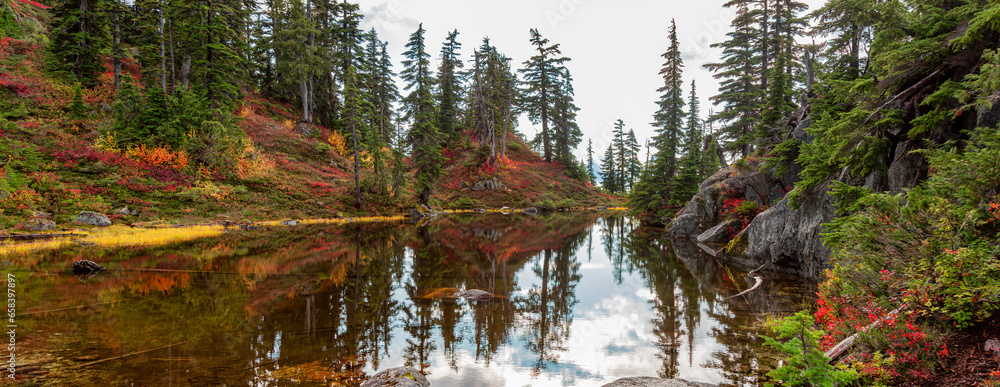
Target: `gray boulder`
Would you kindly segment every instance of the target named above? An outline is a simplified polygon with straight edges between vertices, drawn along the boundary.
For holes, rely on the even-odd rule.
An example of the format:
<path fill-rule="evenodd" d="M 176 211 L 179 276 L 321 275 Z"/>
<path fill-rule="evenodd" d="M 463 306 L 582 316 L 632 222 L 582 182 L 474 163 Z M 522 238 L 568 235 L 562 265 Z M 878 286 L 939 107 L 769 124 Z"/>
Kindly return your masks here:
<path fill-rule="evenodd" d="M 361 387 L 428 387 L 432 384 L 418 370 L 408 367 L 397 367 L 378 372 L 365 382 L 361 384 Z"/>
<path fill-rule="evenodd" d="M 32 231 L 46 231 L 54 229 L 57 227 L 56 223 L 50 220 L 41 218 L 32 218 L 27 221 L 25 225 L 21 227 L 23 230 Z"/>
<path fill-rule="evenodd" d="M 128 207 L 129 206 L 125 206 L 121 208 L 114 211 L 114 214 L 124 215 L 126 216 L 131 214 L 131 212 Z"/>
<path fill-rule="evenodd" d="M 627 378 L 622 378 L 610 383 L 604 385 L 603 387 L 717 387 L 716 385 L 697 382 L 692 382 L 681 379 L 666 379 L 651 377 L 631 377 Z"/>
<path fill-rule="evenodd" d="M 728 242 L 729 231 L 731 227 L 736 227 L 738 222 L 735 220 L 727 220 L 707 230 L 695 238 L 698 243 L 723 243 Z"/>
<path fill-rule="evenodd" d="M 700 219 L 696 213 L 684 213 L 671 222 L 669 232 L 672 239 L 678 239 L 689 240 L 692 236 L 697 235 L 701 232 Z"/>
<path fill-rule="evenodd" d="M 285 220 L 281 221 L 281 224 L 285 226 L 296 226 L 300 224 L 301 223 L 297 220 Z"/>
<path fill-rule="evenodd" d="M 111 225 L 112 223 L 106 215 L 99 213 L 88 211 L 82 211 L 73 217 L 73 222 L 84 224 L 102 227 L 106 227 Z"/>
<path fill-rule="evenodd" d="M 523 213 L 530 215 L 535 215 L 538 213 L 538 209 L 534 207 L 530 207 L 523 209 Z"/>

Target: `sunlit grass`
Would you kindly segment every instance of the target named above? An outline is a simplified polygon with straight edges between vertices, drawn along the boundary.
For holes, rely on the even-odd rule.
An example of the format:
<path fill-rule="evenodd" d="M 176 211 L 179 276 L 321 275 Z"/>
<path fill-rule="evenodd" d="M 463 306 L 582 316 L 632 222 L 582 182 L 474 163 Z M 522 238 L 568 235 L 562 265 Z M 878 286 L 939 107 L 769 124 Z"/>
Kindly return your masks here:
<path fill-rule="evenodd" d="M 126 226 L 117 225 L 106 228 L 88 231 L 79 235 L 39 241 L 27 242 L 5 241 L 0 244 L 0 258 L 20 256 L 68 247 L 76 243 L 101 248 L 114 248 L 144 246 L 154 246 L 222 235 L 224 231 L 223 227 L 218 225 L 205 225 L 171 228 L 134 228 Z"/>
<path fill-rule="evenodd" d="M 0 241 L 0 259 L 35 254 L 44 251 L 57 250 L 77 244 L 92 246 L 96 248 L 111 248 L 156 246 L 218 236 L 226 232 L 226 228 L 221 225 L 199 225 L 163 228 L 140 228 L 121 225 L 115 225 L 107 228 L 95 229 L 69 236 L 30 242 L 10 241 Z M 298 221 L 300 225 L 394 222 L 404 221 L 409 217 L 405 215 L 387 216 L 350 217 L 340 219 L 307 219 Z M 282 220 L 256 222 L 256 226 L 265 226 L 282 227 Z M 476 210 L 448 210 L 443 213 L 460 214 L 458 213 L 476 213 Z M 581 211 L 596 210 L 596 207 L 574 207 L 571 211 Z M 608 207 L 609 211 L 620 211 L 626 208 Z M 488 213 L 500 213 L 502 209 L 488 209 Z M 230 229 L 239 229 L 239 226 L 230 226 Z M 512 210 L 512 212 L 519 212 L 522 210 Z"/>

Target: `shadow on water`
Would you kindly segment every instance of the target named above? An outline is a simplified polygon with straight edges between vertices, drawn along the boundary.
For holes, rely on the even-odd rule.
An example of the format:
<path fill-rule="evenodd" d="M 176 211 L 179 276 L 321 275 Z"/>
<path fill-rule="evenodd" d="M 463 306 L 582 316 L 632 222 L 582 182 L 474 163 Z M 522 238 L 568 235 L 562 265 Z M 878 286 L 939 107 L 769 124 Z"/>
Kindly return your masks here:
<path fill-rule="evenodd" d="M 448 216 L 423 229 L 402 224 L 322 225 L 277 228 L 258 232 L 231 232 L 219 237 L 153 248 L 101 251 L 78 247 L 20 260 L 14 271 L 23 292 L 18 300 L 18 362 L 25 371 L 17 376 L 26 385 L 67 385 L 357 385 L 377 370 L 404 365 L 423 370 L 435 386 L 490 385 L 600 385 L 625 376 L 676 377 L 735 386 L 756 385 L 777 361 L 762 346 L 759 324 L 768 316 L 794 313 L 808 303 L 814 285 L 769 276 L 760 290 L 724 301 L 753 283 L 740 272 L 730 271 L 693 245 L 673 244 L 625 217 L 573 212 L 532 217 L 491 215 Z M 91 278 L 76 278 L 66 270 L 75 259 L 93 259 L 110 269 Z M 493 295 L 490 301 L 473 301 L 460 297 L 465 289 L 479 289 Z"/>

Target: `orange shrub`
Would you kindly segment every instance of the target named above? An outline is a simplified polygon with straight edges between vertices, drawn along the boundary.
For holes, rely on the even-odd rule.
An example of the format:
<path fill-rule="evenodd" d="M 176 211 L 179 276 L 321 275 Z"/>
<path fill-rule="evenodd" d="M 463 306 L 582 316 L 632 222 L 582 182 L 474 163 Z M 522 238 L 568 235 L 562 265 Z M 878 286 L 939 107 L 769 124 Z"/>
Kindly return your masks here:
<path fill-rule="evenodd" d="M 335 152 L 339 155 L 343 156 L 346 152 L 346 140 L 338 131 L 334 131 L 327 141 L 331 146 Z"/>
<path fill-rule="evenodd" d="M 185 151 L 175 152 L 166 147 L 150 147 L 140 143 L 138 146 L 131 146 L 126 151 L 126 155 L 132 159 L 152 165 L 172 166 L 176 169 L 185 169 L 189 164 L 189 158 Z"/>

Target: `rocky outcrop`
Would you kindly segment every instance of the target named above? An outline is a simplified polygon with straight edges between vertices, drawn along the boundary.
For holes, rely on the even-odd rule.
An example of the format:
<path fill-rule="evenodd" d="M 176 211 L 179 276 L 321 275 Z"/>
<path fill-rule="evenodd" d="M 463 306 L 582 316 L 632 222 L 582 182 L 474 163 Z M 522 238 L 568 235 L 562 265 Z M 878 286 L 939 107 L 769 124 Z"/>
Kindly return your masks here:
<path fill-rule="evenodd" d="M 431 384 L 422 373 L 415 369 L 408 367 L 397 367 L 378 372 L 365 382 L 361 384 L 361 387 L 429 387 Z"/>
<path fill-rule="evenodd" d="M 51 220 L 40 218 L 31 218 L 20 228 L 27 231 L 48 231 L 56 228 L 57 224 Z"/>
<path fill-rule="evenodd" d="M 666 379 L 651 377 L 631 377 L 627 378 L 622 378 L 610 383 L 604 385 L 603 387 L 716 387 L 716 385 L 706 383 L 692 382 L 681 379 Z"/>
<path fill-rule="evenodd" d="M 896 146 L 895 153 L 896 157 L 889 167 L 886 178 L 887 178 L 888 190 L 894 194 L 898 194 L 909 188 L 914 186 L 919 180 L 926 176 L 927 166 L 923 156 L 919 153 L 910 153 L 917 148 L 914 141 L 909 140 L 901 142 Z"/>
<path fill-rule="evenodd" d="M 73 221 L 77 223 L 96 226 L 101 227 L 106 227 L 111 225 L 112 223 L 106 215 L 99 213 L 88 211 L 82 211 L 73 217 Z"/>
<path fill-rule="evenodd" d="M 795 273 L 810 277 L 819 277 L 829 256 L 829 251 L 822 243 L 823 224 L 832 221 L 835 215 L 832 198 L 827 194 L 828 186 L 824 184 L 803 193 L 797 200 L 798 208 L 793 209 L 787 199 L 783 199 L 774 206 L 756 216 L 747 227 L 733 238 L 724 251 L 728 257 L 738 260 L 746 260 L 745 265 L 766 264 L 771 270 Z"/>
<path fill-rule="evenodd" d="M 756 202 L 763 207 L 768 207 L 775 204 L 784 197 L 787 186 L 780 178 L 776 177 L 773 171 L 762 172 L 757 170 L 761 163 L 756 161 L 748 170 L 738 170 L 742 167 L 731 166 L 722 169 L 707 179 L 701 184 L 697 193 L 671 223 L 670 234 L 673 239 L 682 239 L 693 240 L 701 234 L 724 220 L 723 214 L 725 199 L 739 199 Z"/>

